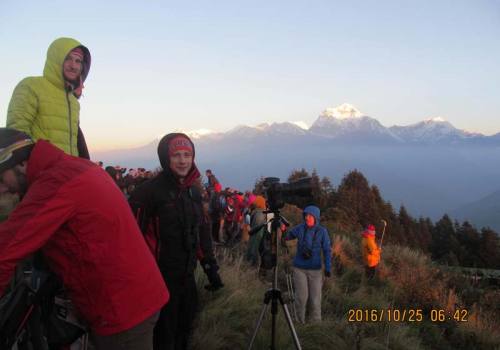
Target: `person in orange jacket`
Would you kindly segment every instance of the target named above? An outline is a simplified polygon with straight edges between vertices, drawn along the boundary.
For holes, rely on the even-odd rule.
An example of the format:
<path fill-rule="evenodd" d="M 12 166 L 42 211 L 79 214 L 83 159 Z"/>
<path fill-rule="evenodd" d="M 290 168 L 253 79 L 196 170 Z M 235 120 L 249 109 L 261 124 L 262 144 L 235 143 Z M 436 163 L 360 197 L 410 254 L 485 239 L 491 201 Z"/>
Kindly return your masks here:
<path fill-rule="evenodd" d="M 365 266 L 365 270 L 366 276 L 370 281 L 375 276 L 376 268 L 380 261 L 380 253 L 381 251 L 375 240 L 375 229 L 374 225 L 370 224 L 364 232 L 363 230 L 362 237 L 361 246 L 363 259 Z"/>

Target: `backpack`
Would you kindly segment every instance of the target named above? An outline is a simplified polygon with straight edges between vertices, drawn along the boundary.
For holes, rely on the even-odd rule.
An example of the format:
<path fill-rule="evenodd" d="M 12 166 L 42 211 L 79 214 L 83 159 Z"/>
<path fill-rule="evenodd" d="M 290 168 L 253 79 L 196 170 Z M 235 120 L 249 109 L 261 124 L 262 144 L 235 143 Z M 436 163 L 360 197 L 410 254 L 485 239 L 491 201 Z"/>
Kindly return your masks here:
<path fill-rule="evenodd" d="M 210 214 L 215 215 L 213 216 L 220 215 L 222 212 L 224 207 L 225 201 L 224 196 L 221 195 L 215 192 L 213 192 L 210 197 L 209 210 Z"/>
<path fill-rule="evenodd" d="M 32 300 L 34 297 L 34 292 L 28 285 L 26 281 L 23 280 L 13 285 L 10 289 L 0 300 L 0 349 L 10 349 L 22 335 L 22 333 L 26 326 L 29 318 L 33 310 L 32 305 Z"/>
<path fill-rule="evenodd" d="M 10 349 L 17 343 L 19 349 L 35 349 L 58 348 L 72 343 L 87 332 L 86 327 L 77 321 L 69 306 L 71 302 L 60 295 L 62 284 L 56 276 L 49 271 L 43 271 L 39 286 L 37 290 L 32 289 L 27 279 L 14 280 L 10 289 L 0 300 L 0 349 Z"/>

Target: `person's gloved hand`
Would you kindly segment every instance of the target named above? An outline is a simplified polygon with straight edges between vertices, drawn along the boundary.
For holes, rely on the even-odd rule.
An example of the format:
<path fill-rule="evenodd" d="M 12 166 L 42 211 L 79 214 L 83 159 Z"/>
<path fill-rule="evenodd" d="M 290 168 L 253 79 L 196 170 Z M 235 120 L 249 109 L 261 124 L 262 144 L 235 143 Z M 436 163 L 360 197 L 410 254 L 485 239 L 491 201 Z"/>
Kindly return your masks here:
<path fill-rule="evenodd" d="M 324 273 L 325 278 L 330 278 L 331 276 L 331 272 L 330 271 L 326 271 L 326 269 Z"/>
<path fill-rule="evenodd" d="M 213 258 L 203 258 L 200 262 L 207 277 L 210 284 L 204 286 L 205 289 L 211 291 L 215 291 L 223 287 L 224 285 L 218 273 L 219 267 L 215 259 Z"/>

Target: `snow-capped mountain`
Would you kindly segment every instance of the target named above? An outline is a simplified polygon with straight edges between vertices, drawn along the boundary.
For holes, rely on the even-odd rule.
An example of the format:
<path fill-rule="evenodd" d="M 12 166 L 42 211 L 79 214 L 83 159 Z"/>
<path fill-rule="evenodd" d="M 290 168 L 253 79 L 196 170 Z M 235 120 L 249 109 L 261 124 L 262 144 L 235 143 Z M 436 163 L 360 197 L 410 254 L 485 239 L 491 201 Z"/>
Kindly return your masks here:
<path fill-rule="evenodd" d="M 290 122 L 293 124 L 301 128 L 301 129 L 308 130 L 309 128 L 309 126 L 303 121 L 292 121 L 294 122 Z"/>
<path fill-rule="evenodd" d="M 239 126 L 226 132 L 197 131 L 189 134 L 195 139 L 196 151 L 196 162 L 199 169 L 214 169 L 219 180 L 228 186 L 249 190 L 260 176 L 276 176 L 285 179 L 293 168 L 317 169 L 320 175 L 330 177 L 334 183 L 351 169 L 360 169 L 384 194 L 396 207 L 403 203 L 415 215 L 428 215 L 436 219 L 446 211 L 474 201 L 500 188 L 500 133 L 492 136 L 470 133 L 456 128 L 448 122 L 435 118 L 404 127 L 398 126 L 387 128 L 377 120 L 366 115 L 352 106 L 344 104 L 338 107 L 324 109 L 310 129 L 305 125 L 292 122 L 266 123 L 255 126 Z M 94 159 L 103 161 L 107 164 L 119 164 L 126 167 L 145 167 L 153 170 L 159 163 L 156 151 L 158 140 L 142 147 L 103 153 L 91 153 Z"/>
<path fill-rule="evenodd" d="M 326 108 L 320 115 L 320 119 L 328 120 L 333 118 L 336 119 L 346 119 L 359 118 L 365 116 L 362 112 L 352 105 L 347 103 L 344 103 L 336 107 Z"/>
<path fill-rule="evenodd" d="M 216 133 L 212 130 L 206 129 L 199 129 L 197 130 L 196 130 L 185 132 L 190 138 L 195 139 L 199 139 L 205 136 L 210 135 Z"/>
<path fill-rule="evenodd" d="M 462 130 L 456 128 L 450 123 L 441 117 L 434 117 L 436 118 L 427 119 L 421 122 L 407 126 L 393 126 L 389 128 L 394 134 L 407 142 L 415 142 L 436 143 L 446 141 L 453 142 L 480 137 L 484 135 L 476 133 L 472 133 Z"/>
<path fill-rule="evenodd" d="M 266 131 L 270 133 L 275 133 L 291 135 L 303 135 L 307 134 L 308 129 L 304 129 L 304 125 L 297 125 L 297 123 L 289 122 L 284 122 L 280 123 L 274 123 L 270 125 L 269 126 Z"/>
<path fill-rule="evenodd" d="M 380 141 L 397 142 L 402 141 L 388 129 L 375 119 L 367 116 L 350 104 L 345 103 L 337 107 L 325 109 L 313 124 L 309 130 L 312 134 L 338 139 L 349 139 L 352 141 L 360 140 L 371 141 L 379 140 Z"/>
<path fill-rule="evenodd" d="M 449 145 L 465 144 L 470 145 L 500 145 L 500 133 L 492 136 L 487 136 L 477 133 L 473 133 L 455 128 L 452 124 L 441 117 L 432 118 L 407 126 L 399 126 L 385 127 L 378 120 L 367 115 L 349 103 L 345 103 L 338 106 L 324 109 L 319 115 L 310 128 L 303 122 L 289 122 L 265 123 L 254 126 L 240 125 L 226 132 L 214 132 L 210 130 L 202 129 L 186 133 L 196 140 L 221 140 L 227 138 L 232 139 L 236 138 L 247 139 L 277 137 L 307 136 L 320 139 L 326 142 L 334 141 L 339 142 L 368 144 L 372 145 L 377 144 L 391 145 L 396 144 L 421 145 L 430 145 L 434 144 Z"/>
<path fill-rule="evenodd" d="M 291 136 L 298 135 L 304 135 L 308 133 L 307 129 L 304 129 L 304 123 L 297 125 L 297 123 L 291 122 L 282 122 L 278 123 L 263 123 L 256 126 L 247 126 L 241 125 L 234 128 L 227 132 L 226 135 L 230 137 L 237 137 L 250 138 L 260 136 L 272 136 L 287 135 Z"/>

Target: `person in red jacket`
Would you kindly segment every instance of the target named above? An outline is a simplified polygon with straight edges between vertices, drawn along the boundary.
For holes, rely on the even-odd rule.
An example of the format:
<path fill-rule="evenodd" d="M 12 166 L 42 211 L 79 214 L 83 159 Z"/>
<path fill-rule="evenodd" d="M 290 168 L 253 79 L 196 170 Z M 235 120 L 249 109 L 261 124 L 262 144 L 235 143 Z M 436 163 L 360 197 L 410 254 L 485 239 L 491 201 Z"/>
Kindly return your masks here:
<path fill-rule="evenodd" d="M 41 250 L 50 270 L 60 278 L 74 306 L 91 329 L 91 337 L 96 348 L 109 350 L 120 349 L 137 350 L 152 349 L 153 329 L 161 308 L 168 302 L 169 294 L 161 274 L 123 195 L 106 172 L 88 160 L 68 155 L 44 140 L 34 143 L 28 135 L 14 129 L 0 128 L 0 191 L 18 192 L 23 198 L 16 208 L 0 226 L 0 296 L 4 294 L 7 285 L 12 276 L 17 263 L 34 252 Z"/>

